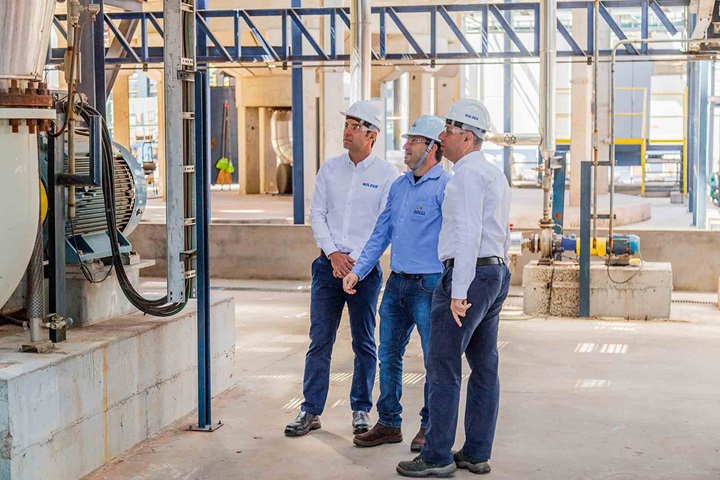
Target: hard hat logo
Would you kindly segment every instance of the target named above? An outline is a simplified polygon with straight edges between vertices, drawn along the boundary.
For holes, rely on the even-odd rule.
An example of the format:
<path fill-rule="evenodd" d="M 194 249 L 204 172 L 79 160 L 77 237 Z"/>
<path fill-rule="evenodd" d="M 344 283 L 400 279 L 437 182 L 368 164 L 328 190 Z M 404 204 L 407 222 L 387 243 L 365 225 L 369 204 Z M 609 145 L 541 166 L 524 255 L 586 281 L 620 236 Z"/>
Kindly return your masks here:
<path fill-rule="evenodd" d="M 492 124 L 488 110 L 483 104 L 476 100 L 472 99 L 461 99 L 453 104 L 450 108 L 445 118 L 449 121 L 462 124 L 461 128 L 471 131 L 479 135 L 485 132 L 492 130 Z"/>

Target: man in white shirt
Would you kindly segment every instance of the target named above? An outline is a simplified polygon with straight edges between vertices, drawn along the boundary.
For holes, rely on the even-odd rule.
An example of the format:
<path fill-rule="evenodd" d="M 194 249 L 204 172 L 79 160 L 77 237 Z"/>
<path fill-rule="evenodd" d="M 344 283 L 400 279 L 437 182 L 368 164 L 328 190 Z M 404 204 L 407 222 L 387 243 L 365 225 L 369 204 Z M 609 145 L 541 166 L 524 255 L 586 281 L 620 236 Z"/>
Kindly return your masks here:
<path fill-rule="evenodd" d="M 352 105 L 345 114 L 343 145 L 347 152 L 325 160 L 317 174 L 315 190 L 310 209 L 311 224 L 321 255 L 312 263 L 312 274 L 310 321 L 310 346 L 306 356 L 303 389 L 304 399 L 300 413 L 294 421 L 286 426 L 285 435 L 294 437 L 304 435 L 320 427 L 320 416 L 324 410 L 329 388 L 331 354 L 345 304 L 348 305 L 353 350 L 355 355 L 353 377 L 350 394 L 350 403 L 353 414 L 353 434 L 369 431 L 370 423 L 368 414 L 372 406 L 372 393 L 377 363 L 376 345 L 374 336 L 377 304 L 382 282 L 382 272 L 378 263 L 357 287 L 357 293 L 350 295 L 343 290 L 343 279 L 353 268 L 373 230 L 376 220 L 385 207 L 390 186 L 399 175 L 397 168 L 388 162 L 372 154 L 372 149 L 382 125 L 382 112 L 371 101 L 359 101 Z"/>
<path fill-rule="evenodd" d="M 398 463 L 397 472 L 409 477 L 452 476 L 457 468 L 466 468 L 475 473 L 487 473 L 498 413 L 499 391 L 497 337 L 500 312 L 510 286 L 510 272 L 506 265 L 510 244 L 509 214 L 511 199 L 509 186 L 502 171 L 487 161 L 480 151 L 483 137 L 491 125 L 488 111 L 479 101 L 464 99 L 453 104 L 446 117 L 446 130 L 440 137 L 444 154 L 453 164 L 454 176 L 447 185 L 442 209 L 443 221 L 439 239 L 438 253 L 444 267 L 443 276 L 434 293 L 432 305 L 430 344 L 427 362 L 429 422 L 422 453 L 413 460 Z M 457 453 L 452 452 L 457 425 L 462 373 L 462 356 L 464 352 L 472 371 L 468 382 L 465 421 L 465 445 Z"/>

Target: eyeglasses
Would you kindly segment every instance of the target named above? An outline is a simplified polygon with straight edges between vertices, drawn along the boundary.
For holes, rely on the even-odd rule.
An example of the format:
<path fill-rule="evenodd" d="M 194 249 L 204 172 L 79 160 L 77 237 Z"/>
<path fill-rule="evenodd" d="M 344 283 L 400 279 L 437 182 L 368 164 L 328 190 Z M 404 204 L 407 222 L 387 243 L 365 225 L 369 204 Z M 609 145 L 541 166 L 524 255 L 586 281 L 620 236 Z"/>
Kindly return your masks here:
<path fill-rule="evenodd" d="M 423 138 L 419 137 L 416 137 L 412 138 L 407 138 L 406 142 L 409 144 L 425 144 L 429 143 Z"/>
<path fill-rule="evenodd" d="M 444 130 L 446 135 L 461 134 L 465 131 L 459 128 L 450 125 L 446 125 L 445 130 Z"/>
<path fill-rule="evenodd" d="M 354 132 L 358 132 L 370 130 L 365 126 L 363 125 L 358 123 L 352 124 L 350 124 L 346 122 L 344 125 L 344 129 L 346 130 L 350 129 Z"/>

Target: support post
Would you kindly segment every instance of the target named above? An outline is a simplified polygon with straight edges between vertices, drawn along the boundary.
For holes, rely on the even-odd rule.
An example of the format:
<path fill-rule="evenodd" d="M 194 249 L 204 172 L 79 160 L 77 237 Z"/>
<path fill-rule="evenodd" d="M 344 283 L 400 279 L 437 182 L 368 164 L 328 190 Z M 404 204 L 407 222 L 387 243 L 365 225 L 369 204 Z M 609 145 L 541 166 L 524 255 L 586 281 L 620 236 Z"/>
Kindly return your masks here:
<path fill-rule="evenodd" d="M 564 205 L 566 176 L 567 160 L 566 154 L 561 154 L 559 157 L 560 168 L 554 169 L 553 182 L 553 191 L 552 218 L 554 223 L 553 230 L 559 235 L 563 234 L 564 213 Z"/>
<path fill-rule="evenodd" d="M 196 170 L 195 183 L 196 194 L 197 262 L 196 290 L 197 306 L 198 383 L 198 425 L 191 430 L 211 432 L 222 426 L 221 422 L 213 424 L 212 417 L 211 356 L 210 341 L 211 336 L 210 307 L 210 273 L 209 250 L 210 192 L 210 91 L 207 65 L 197 65 L 194 84 L 195 90 L 195 166 Z M 197 31 L 198 50 L 201 56 L 205 56 L 207 47 L 206 36 Z M 196 7 L 200 10 L 207 8 L 206 0 L 198 0 Z"/>
<path fill-rule="evenodd" d="M 66 269 L 65 224 L 64 214 L 66 210 L 65 199 L 65 187 L 57 183 L 57 175 L 63 172 L 64 166 L 64 155 L 57 152 L 64 152 L 64 135 L 57 138 L 48 137 L 48 199 L 49 203 L 48 230 L 50 269 L 49 280 L 49 311 L 62 317 L 66 317 Z"/>
<path fill-rule="evenodd" d="M 590 258 L 591 236 L 591 205 L 592 173 L 593 163 L 588 161 L 583 161 L 581 164 L 581 194 L 580 217 L 580 259 L 579 282 L 579 317 L 590 317 Z"/>
<path fill-rule="evenodd" d="M 512 119 L 513 115 L 514 103 L 513 87 L 514 88 L 512 60 L 508 58 L 504 60 L 503 71 L 503 109 L 504 113 L 503 124 L 503 131 L 507 133 L 513 132 Z M 513 148 L 507 145 L 503 147 L 503 170 L 509 185 L 512 186 L 512 160 Z M 512 47 L 510 36 L 504 35 L 504 47 L 505 51 L 510 51 Z M 512 12 L 508 11 L 504 15 L 510 25 L 512 22 Z M 509 4 L 512 0 L 505 0 Z"/>
<path fill-rule="evenodd" d="M 104 35 L 105 31 L 104 14 L 104 6 L 105 0 L 93 0 L 99 7 L 99 11 L 97 15 L 95 23 L 93 25 L 93 54 L 95 101 L 95 108 L 100 113 L 103 118 L 107 118 L 106 106 L 107 96 L 106 92 L 105 61 L 105 42 Z"/>
<path fill-rule="evenodd" d="M 303 118 L 304 113 L 303 96 L 303 71 L 301 62 L 294 62 L 292 68 L 292 107 L 293 141 L 293 212 L 294 224 L 301 225 L 305 223 L 304 204 L 304 133 Z M 292 30 L 292 56 L 302 55 L 302 38 L 300 30 L 293 21 Z M 292 0 L 292 8 L 301 8 L 302 0 Z"/>
<path fill-rule="evenodd" d="M 698 229 L 706 229 L 707 219 L 707 194 L 709 154 L 712 151 L 708 148 L 709 106 L 709 61 L 700 61 L 698 64 L 698 101 L 697 124 L 698 128 L 697 135 L 698 143 L 697 148 L 696 167 L 695 210 L 694 214 L 695 218 L 695 224 Z"/>

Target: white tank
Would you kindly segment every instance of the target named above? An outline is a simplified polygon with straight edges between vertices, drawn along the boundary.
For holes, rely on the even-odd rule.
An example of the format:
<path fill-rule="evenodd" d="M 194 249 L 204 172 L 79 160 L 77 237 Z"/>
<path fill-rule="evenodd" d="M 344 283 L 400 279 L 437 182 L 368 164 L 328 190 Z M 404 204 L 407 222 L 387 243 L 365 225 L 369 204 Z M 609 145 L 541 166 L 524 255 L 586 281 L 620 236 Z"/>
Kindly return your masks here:
<path fill-rule="evenodd" d="M 37 135 L 31 134 L 23 119 L 17 128 L 18 132 L 13 134 L 10 124 L 11 118 L 22 118 L 19 109 L 0 107 L 0 308 L 5 304 L 19 283 L 26 269 L 33 250 L 39 217 L 39 185 Z M 27 80 L 37 81 L 42 78 L 49 43 L 56 0 L 0 0 L 0 91 L 6 91 L 11 80 L 18 80 L 21 89 Z"/>

